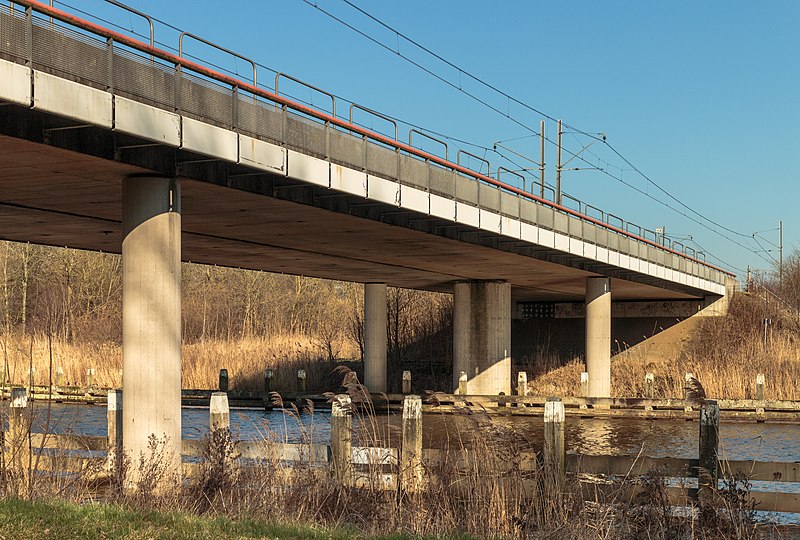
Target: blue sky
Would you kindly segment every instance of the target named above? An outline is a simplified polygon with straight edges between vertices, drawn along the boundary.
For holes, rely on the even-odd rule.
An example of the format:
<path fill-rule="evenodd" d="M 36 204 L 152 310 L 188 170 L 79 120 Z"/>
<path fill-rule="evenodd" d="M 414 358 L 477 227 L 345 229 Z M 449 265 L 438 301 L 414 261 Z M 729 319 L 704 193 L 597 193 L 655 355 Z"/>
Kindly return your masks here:
<path fill-rule="evenodd" d="M 754 246 L 751 233 L 776 228 L 780 219 L 784 222 L 784 255 L 800 245 L 800 214 L 796 211 L 800 165 L 797 160 L 800 83 L 800 66 L 795 57 L 800 47 L 800 3 L 792 1 L 751 2 L 739 1 L 604 2 L 590 1 L 380 1 L 352 0 L 355 4 L 444 57 L 523 102 L 589 133 L 606 132 L 608 142 L 656 183 L 697 212 L 736 232 L 725 231 L 685 209 L 681 211 L 747 246 Z M 237 2 L 128 0 L 129 4 L 164 21 L 355 102 L 435 131 L 489 148 L 496 141 L 531 135 L 528 131 L 334 21 L 302 0 L 241 0 Z M 565 171 L 564 190 L 580 199 L 650 229 L 666 225 L 667 232 L 678 236 L 692 235 L 693 240 L 731 269 L 766 268 L 775 252 L 758 256 L 598 171 Z M 541 117 L 478 85 L 358 13 L 341 0 L 316 0 L 316 4 L 485 100 L 537 131 Z M 591 162 L 660 200 L 668 199 L 600 142 L 581 155 Z M 77 5 L 138 33 L 147 29 L 137 18 L 97 0 L 72 0 L 58 7 Z M 246 75 L 246 64 L 187 40 L 186 51 Z M 538 139 L 527 137 L 507 145 L 538 160 Z M 570 132 L 564 136 L 565 149 L 576 152 L 591 139 Z M 156 39 L 175 47 L 178 33 L 157 24 Z M 286 85 L 287 90 L 322 107 L 323 96 Z M 274 74 L 259 67 L 259 82 L 272 87 Z M 766 241 L 777 243 L 777 230 L 761 233 Z M 548 143 L 548 167 L 555 164 L 554 146 Z M 548 121 L 547 132 L 555 140 L 556 125 Z M 555 168 L 547 168 L 548 181 L 553 182 Z"/>

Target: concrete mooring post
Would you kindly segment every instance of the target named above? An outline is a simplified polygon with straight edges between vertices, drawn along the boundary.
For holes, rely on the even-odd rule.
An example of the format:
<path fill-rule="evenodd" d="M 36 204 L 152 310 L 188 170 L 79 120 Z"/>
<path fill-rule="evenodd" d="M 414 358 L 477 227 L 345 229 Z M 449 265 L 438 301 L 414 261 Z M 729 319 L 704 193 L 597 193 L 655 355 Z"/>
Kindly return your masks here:
<path fill-rule="evenodd" d="M 565 456 L 564 433 L 565 411 L 563 402 L 559 399 L 548 398 L 545 403 L 544 414 L 544 470 L 547 480 L 552 488 L 559 489 L 564 484 L 566 472 Z"/>
<path fill-rule="evenodd" d="M 402 394 L 410 394 L 412 390 L 412 378 L 411 371 L 402 371 Z"/>
<path fill-rule="evenodd" d="M 710 500 L 711 495 L 717 487 L 718 469 L 718 446 L 720 415 L 720 410 L 717 401 L 707 400 L 701 405 L 700 413 L 699 454 L 698 481 L 698 499 L 701 506 Z"/>
<path fill-rule="evenodd" d="M 211 432 L 220 429 L 230 429 L 230 415 L 227 392 L 215 392 L 211 395 L 209 411 L 209 425 Z"/>
<path fill-rule="evenodd" d="M 122 455 L 123 432 L 122 431 L 123 424 L 122 415 L 122 390 L 109 390 L 107 397 L 107 433 L 108 439 L 107 454 L 108 458 L 107 463 L 109 470 L 113 470 L 117 468 L 120 463 Z"/>
<path fill-rule="evenodd" d="M 273 369 L 267 369 L 264 371 L 263 392 L 263 404 L 266 411 L 272 410 L 272 403 L 270 394 L 271 390 L 273 374 Z"/>
<path fill-rule="evenodd" d="M 645 398 L 650 399 L 654 399 L 654 374 L 651 372 L 647 372 L 645 375 L 645 388 L 644 390 Z M 652 405 L 646 405 L 645 408 L 646 411 L 652 411 L 653 409 Z"/>
<path fill-rule="evenodd" d="M 5 442 L 10 455 L 8 461 L 14 471 L 19 474 L 23 474 L 27 471 L 30 459 L 30 438 L 31 416 L 28 407 L 28 395 L 25 388 L 11 388 L 11 401 L 9 409 L 9 419 L 8 436 Z"/>
<path fill-rule="evenodd" d="M 344 486 L 352 485 L 352 465 L 351 461 L 352 445 L 352 422 L 351 399 L 349 395 L 340 394 L 335 396 L 332 402 L 331 425 L 331 453 L 332 473 L 337 482 Z"/>
<path fill-rule="evenodd" d="M 765 400 L 765 393 L 764 389 L 765 381 L 765 377 L 763 373 L 758 373 L 756 377 L 756 386 L 755 399 L 761 401 Z"/>
<path fill-rule="evenodd" d="M 307 377 L 305 369 L 300 369 L 297 373 L 297 387 L 299 393 L 307 393 Z"/>
<path fill-rule="evenodd" d="M 528 387 L 527 372 L 523 371 L 518 372 L 517 385 L 517 395 L 523 397 L 528 396 Z"/>
<path fill-rule="evenodd" d="M 422 452 L 422 401 L 419 395 L 408 395 L 404 399 L 402 418 L 402 443 L 400 461 L 400 481 L 401 489 L 408 492 L 415 492 L 421 487 L 423 479 Z"/>
<path fill-rule="evenodd" d="M 467 395 L 467 389 L 468 377 L 466 371 L 461 371 L 460 373 L 458 387 L 458 391 L 459 395 Z"/>
<path fill-rule="evenodd" d="M 94 385 L 95 373 L 95 368 L 87 368 L 86 375 L 87 389 L 89 389 Z"/>
<path fill-rule="evenodd" d="M 689 397 L 689 381 L 695 377 L 692 372 L 686 372 L 684 378 L 684 390 L 683 397 L 686 401 Z M 684 406 L 684 412 L 689 412 L 693 411 L 692 405 L 688 404 Z"/>
<path fill-rule="evenodd" d="M 219 370 L 218 385 L 218 392 L 228 392 L 229 388 L 229 374 L 227 369 L 224 368 Z"/>
<path fill-rule="evenodd" d="M 63 367 L 59 366 L 58 366 L 56 370 L 55 381 L 54 386 L 57 388 L 62 387 L 64 382 L 64 372 Z"/>

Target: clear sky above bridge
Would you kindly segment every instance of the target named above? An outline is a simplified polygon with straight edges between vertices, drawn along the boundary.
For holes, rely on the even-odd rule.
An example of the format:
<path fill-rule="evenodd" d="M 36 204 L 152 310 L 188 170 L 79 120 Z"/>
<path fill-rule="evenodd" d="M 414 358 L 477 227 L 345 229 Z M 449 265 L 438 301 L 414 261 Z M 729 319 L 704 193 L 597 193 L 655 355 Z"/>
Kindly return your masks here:
<path fill-rule="evenodd" d="M 706 252 L 711 260 L 742 275 L 748 265 L 764 270 L 777 255 L 778 221 L 784 222 L 784 256 L 800 245 L 798 130 L 800 123 L 800 66 L 795 57 L 800 47 L 800 3 L 788 0 L 762 3 L 740 1 L 606 2 L 578 1 L 547 2 L 517 1 L 504 2 L 405 0 L 401 2 L 348 0 L 464 70 L 552 118 L 562 118 L 570 126 L 564 136 L 565 160 L 593 140 L 588 134 L 605 133 L 607 142 L 596 142 L 568 167 L 603 169 L 564 171 L 564 192 L 647 228 L 666 227 L 666 233 Z M 128 0 L 128 4 L 159 19 L 260 62 L 259 83 L 272 88 L 275 76 L 267 68 L 284 72 L 350 100 L 412 123 L 478 145 L 461 147 L 509 167 L 534 166 L 501 147 L 513 164 L 486 150 L 499 140 L 518 139 L 501 144 L 538 161 L 539 141 L 528 128 L 537 132 L 543 116 L 476 82 L 340 0 L 241 0 L 237 2 Z M 138 18 L 98 0 L 73 0 L 55 5 L 69 11 L 73 5 L 137 33 L 146 34 L 146 26 Z M 248 64 L 189 40 L 185 51 L 248 77 Z M 155 40 L 177 48 L 177 31 L 157 23 Z M 324 108 L 324 96 L 296 87 L 284 87 L 297 97 Z M 553 184 L 555 175 L 555 146 L 548 142 L 546 177 Z M 327 15 L 322 9 L 387 46 L 382 47 Z M 443 82 L 399 56 L 398 52 L 448 81 Z M 555 142 L 556 124 L 548 119 L 546 133 Z M 459 87 L 485 101 L 499 113 L 467 96 Z"/>

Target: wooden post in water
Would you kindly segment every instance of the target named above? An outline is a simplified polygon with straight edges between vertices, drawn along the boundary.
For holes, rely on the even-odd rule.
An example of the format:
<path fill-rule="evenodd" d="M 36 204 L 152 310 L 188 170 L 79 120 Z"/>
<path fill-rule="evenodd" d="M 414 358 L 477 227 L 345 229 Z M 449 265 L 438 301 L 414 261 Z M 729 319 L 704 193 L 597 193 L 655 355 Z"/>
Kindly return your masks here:
<path fill-rule="evenodd" d="M 523 371 L 518 372 L 517 389 L 517 395 L 523 397 L 528 396 L 528 389 L 527 372 Z"/>
<path fill-rule="evenodd" d="M 684 382 L 685 382 L 684 386 L 683 399 L 686 400 L 688 399 L 689 387 L 689 381 L 695 376 L 690 372 L 686 372 L 684 378 Z M 689 412 L 693 411 L 692 405 L 688 404 L 684 406 L 684 412 Z"/>
<path fill-rule="evenodd" d="M 108 438 L 107 457 L 107 466 L 109 470 L 115 470 L 121 462 L 122 452 L 122 428 L 123 424 L 122 419 L 122 390 L 109 390 L 107 397 L 107 434 Z"/>
<path fill-rule="evenodd" d="M 210 430 L 213 431 L 220 429 L 230 429 L 230 416 L 227 392 L 215 392 L 211 395 L 209 411 L 209 422 Z"/>
<path fill-rule="evenodd" d="M 8 461 L 15 473 L 19 474 L 23 480 L 30 461 L 30 433 L 31 419 L 28 407 L 28 396 L 25 388 L 11 388 L 11 401 L 9 411 L 9 426 L 7 439 L 5 443 L 10 454 Z"/>
<path fill-rule="evenodd" d="M 765 393 L 764 389 L 765 381 L 765 377 L 763 373 L 758 373 L 756 379 L 756 393 L 755 397 L 757 401 L 763 402 L 765 398 Z M 765 410 L 762 402 L 759 407 L 756 408 L 756 414 L 764 414 Z"/>
<path fill-rule="evenodd" d="M 698 497 L 701 507 L 709 501 L 717 486 L 718 470 L 718 440 L 719 434 L 720 412 L 718 403 L 713 400 L 707 400 L 701 405 L 700 412 L 699 464 L 698 471 Z"/>
<path fill-rule="evenodd" d="M 300 369 L 297 373 L 297 382 L 298 392 L 303 394 L 307 392 L 307 378 L 305 369 Z"/>
<path fill-rule="evenodd" d="M 467 385 L 468 379 L 466 371 L 461 371 L 459 379 L 459 386 L 458 391 L 459 395 L 467 395 Z"/>
<path fill-rule="evenodd" d="M 580 396 L 586 398 L 589 394 L 589 376 L 588 372 L 581 372 L 580 381 Z M 581 404 L 580 407 L 582 409 L 586 409 L 588 408 L 587 404 Z"/>
<path fill-rule="evenodd" d="M 265 410 L 269 411 L 272 410 L 272 403 L 270 394 L 271 392 L 271 383 L 273 376 L 273 369 L 265 369 L 264 374 L 263 403 Z"/>
<path fill-rule="evenodd" d="M 219 377 L 218 388 L 219 392 L 228 392 L 229 386 L 229 375 L 227 369 L 224 368 L 219 370 Z"/>
<path fill-rule="evenodd" d="M 412 378 L 411 371 L 406 370 L 402 372 L 402 394 L 410 394 L 412 390 Z"/>
<path fill-rule="evenodd" d="M 419 395 L 409 395 L 404 398 L 402 418 L 402 441 L 400 461 L 400 483 L 401 489 L 407 492 L 415 492 L 421 487 L 423 479 L 422 454 L 422 401 Z"/>
<path fill-rule="evenodd" d="M 349 486 L 352 482 L 352 465 L 351 461 L 352 443 L 352 422 L 351 399 L 349 395 L 341 394 L 335 396 L 332 402 L 331 425 L 331 460 L 333 477 L 343 486 Z"/>
<path fill-rule="evenodd" d="M 564 485 L 566 471 L 565 462 L 564 428 L 565 416 L 564 404 L 559 398 L 548 398 L 545 403 L 544 414 L 544 458 L 545 478 L 551 488 L 559 489 Z"/>

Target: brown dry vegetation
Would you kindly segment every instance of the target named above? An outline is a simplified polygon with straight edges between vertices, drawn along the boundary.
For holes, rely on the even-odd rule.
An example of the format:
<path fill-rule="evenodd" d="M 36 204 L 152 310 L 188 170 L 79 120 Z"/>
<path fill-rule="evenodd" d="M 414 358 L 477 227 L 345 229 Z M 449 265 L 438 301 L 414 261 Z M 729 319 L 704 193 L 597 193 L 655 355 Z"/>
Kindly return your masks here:
<path fill-rule="evenodd" d="M 645 395 L 645 373 L 652 372 L 655 376 L 655 396 L 660 397 L 679 397 L 683 395 L 684 373 L 692 373 L 703 385 L 709 397 L 724 399 L 754 399 L 756 377 L 759 372 L 765 375 L 765 398 L 770 399 L 800 400 L 800 388 L 795 383 L 800 375 L 800 316 L 773 301 L 768 303 L 758 294 L 738 293 L 733 299 L 727 316 L 688 320 L 679 324 L 687 327 L 667 330 L 673 336 L 665 336 L 669 347 L 656 348 L 645 344 L 618 355 L 612 361 L 612 395 L 631 398 Z M 579 395 L 580 374 L 584 369 L 583 360 L 576 359 L 565 366 L 535 378 L 530 384 L 534 392 L 555 395 Z M 765 343 L 763 322 L 766 317 L 772 320 Z"/>

